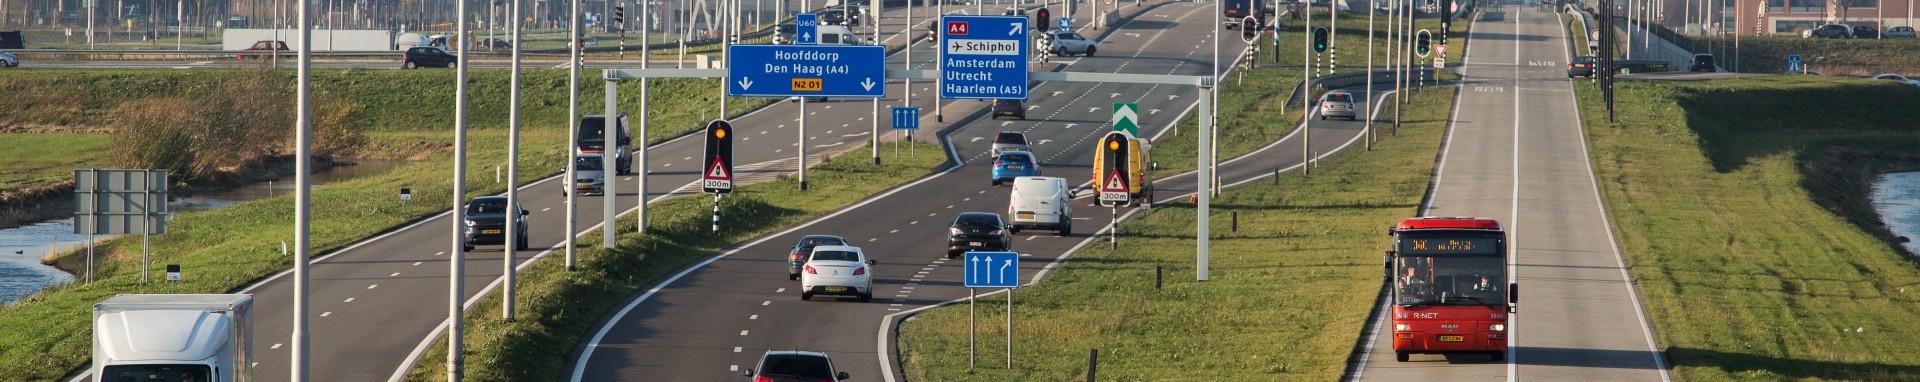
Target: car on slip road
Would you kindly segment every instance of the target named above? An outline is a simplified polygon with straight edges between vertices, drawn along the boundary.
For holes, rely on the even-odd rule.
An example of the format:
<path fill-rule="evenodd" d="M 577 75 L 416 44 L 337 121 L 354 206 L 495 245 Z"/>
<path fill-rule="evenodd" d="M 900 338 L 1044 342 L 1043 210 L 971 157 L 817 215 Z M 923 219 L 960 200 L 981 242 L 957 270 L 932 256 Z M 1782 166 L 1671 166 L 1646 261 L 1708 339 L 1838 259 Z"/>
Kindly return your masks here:
<path fill-rule="evenodd" d="M 947 258 L 957 258 L 963 253 L 969 251 L 1010 251 L 1011 236 L 1008 225 L 1004 223 L 999 214 L 986 212 L 965 212 L 960 214 L 950 226 L 949 233 Z"/>
<path fill-rule="evenodd" d="M 849 373 L 837 371 L 827 353 L 800 351 L 766 351 L 756 368 L 742 370 L 743 376 L 752 377 L 754 382 L 828 382 L 850 379 Z"/>
<path fill-rule="evenodd" d="M 516 250 L 524 250 L 528 248 L 528 235 L 525 217 L 530 213 L 518 205 L 509 206 L 506 196 L 488 196 L 474 198 L 467 204 L 464 219 L 464 250 L 471 251 L 478 245 L 508 245 L 505 229 L 507 224 L 513 224 L 515 238 L 512 242 Z"/>
<path fill-rule="evenodd" d="M 1583 77 L 1594 77 L 1597 61 L 1597 56 L 1588 55 L 1574 57 L 1568 64 L 1567 72 L 1568 78 Z"/>
<path fill-rule="evenodd" d="M 790 280 L 798 280 L 803 270 L 803 266 L 806 264 L 814 249 L 819 246 L 840 245 L 848 245 L 843 237 L 831 235 L 809 235 L 802 237 L 796 244 L 791 245 L 788 257 L 789 265 Z"/>
<path fill-rule="evenodd" d="M 832 246 L 816 246 L 803 267 L 804 273 L 800 279 L 802 284 L 801 295 L 802 300 L 809 300 L 816 295 L 856 296 L 862 302 L 870 301 L 872 297 L 872 271 L 870 267 L 878 262 L 867 257 L 860 248 L 846 245 Z"/>
<path fill-rule="evenodd" d="M 1353 94 L 1343 91 L 1332 91 L 1323 95 L 1319 103 L 1319 112 L 1321 120 L 1325 120 L 1331 117 L 1340 117 L 1350 120 L 1355 120 L 1357 115 L 1355 111 L 1355 98 Z"/>

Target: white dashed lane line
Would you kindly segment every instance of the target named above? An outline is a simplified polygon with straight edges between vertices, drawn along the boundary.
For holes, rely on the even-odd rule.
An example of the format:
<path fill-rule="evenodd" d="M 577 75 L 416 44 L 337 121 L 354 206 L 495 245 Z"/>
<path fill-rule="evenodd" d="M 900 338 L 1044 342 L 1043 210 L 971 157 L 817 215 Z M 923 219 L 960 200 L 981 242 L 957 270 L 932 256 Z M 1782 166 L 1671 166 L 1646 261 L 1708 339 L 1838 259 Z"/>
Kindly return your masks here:
<path fill-rule="evenodd" d="M 343 303 L 350 303 L 354 301 L 356 299 L 354 298 L 348 298 L 344 300 Z"/>
<path fill-rule="evenodd" d="M 369 290 L 377 288 L 378 284 L 368 285 L 367 289 L 369 289 Z"/>

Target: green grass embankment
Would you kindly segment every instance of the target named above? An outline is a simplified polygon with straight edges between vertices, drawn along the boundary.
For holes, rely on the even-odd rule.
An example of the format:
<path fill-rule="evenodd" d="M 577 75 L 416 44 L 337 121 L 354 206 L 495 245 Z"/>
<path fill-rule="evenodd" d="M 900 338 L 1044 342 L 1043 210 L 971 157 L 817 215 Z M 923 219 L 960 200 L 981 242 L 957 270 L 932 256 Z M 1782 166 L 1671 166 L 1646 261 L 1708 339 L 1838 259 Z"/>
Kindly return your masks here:
<path fill-rule="evenodd" d="M 1732 36 L 1718 37 L 1705 37 L 1694 35 L 1680 35 L 1663 26 L 1653 25 L 1654 33 L 1694 52 L 1715 54 L 1725 68 L 1750 73 L 1784 73 L 1787 68 L 1789 55 L 1800 55 L 1809 69 L 1831 76 L 1863 77 L 1886 73 L 1900 74 L 1909 77 L 1920 76 L 1920 68 L 1913 64 L 1920 61 L 1920 43 L 1913 39 L 1840 39 L 1804 38 L 1797 34 L 1782 34 L 1762 36 L 1741 36 L 1737 42 Z"/>
<path fill-rule="evenodd" d="M 1920 91 L 1909 86 L 1865 80 L 1806 76 L 1775 76 L 1751 79 L 1686 82 L 1617 82 L 1617 122 L 1609 123 L 1595 87 L 1576 81 L 1600 189 L 1620 242 L 1678 381 L 1887 381 L 1920 379 L 1920 300 L 1920 268 L 1881 236 L 1864 193 L 1873 174 L 1882 171 L 1920 169 L 1919 110 L 1911 104 Z"/>
<path fill-rule="evenodd" d="M 1267 145 L 1296 129 L 1301 121 L 1302 107 L 1283 106 L 1303 77 L 1304 32 L 1299 29 L 1300 22 L 1287 19 L 1282 27 L 1279 66 L 1273 66 L 1272 41 L 1263 37 L 1261 52 L 1256 53 L 1260 67 L 1242 73 L 1243 67 L 1221 78 L 1220 105 L 1219 160 L 1224 161 L 1251 152 Z M 1198 126 L 1197 115 L 1188 115 L 1180 121 L 1176 131 L 1167 133 L 1152 145 L 1152 158 L 1160 167 L 1150 172 L 1156 179 L 1195 170 L 1197 140 L 1192 134 Z M 1344 48 L 1339 73 L 1364 72 L 1366 61 L 1367 32 L 1366 15 L 1362 13 L 1343 12 L 1336 44 Z M 1467 31 L 1471 23 L 1468 17 L 1453 22 L 1452 44 L 1449 61 L 1457 62 L 1465 50 Z M 1374 51 L 1376 65 L 1385 65 L 1385 40 L 1386 20 L 1383 14 L 1376 21 L 1377 37 L 1382 39 Z M 1439 31 L 1439 19 L 1419 19 L 1420 27 Z M 1142 114 L 1142 124 L 1155 124 L 1155 115 Z M 1179 115 L 1178 110 L 1164 110 L 1157 115 L 1163 118 Z M 1450 72 L 1442 71 L 1438 76 L 1442 81 L 1458 78 Z M 1389 109 L 1380 116 L 1389 123 L 1393 112 Z M 1392 84 L 1376 84 L 1376 89 L 1390 88 Z M 1316 13 L 1315 17 L 1324 23 L 1325 13 Z M 1325 89 L 1316 89 L 1313 94 L 1316 99 Z"/>
<path fill-rule="evenodd" d="M 441 212 L 453 204 L 451 184 L 451 72 L 338 70 L 317 72 L 315 92 L 331 92 L 364 108 L 352 118 L 374 143 L 360 154 L 419 159 L 380 175 L 329 184 L 313 189 L 311 245 L 316 255 Z M 165 283 L 139 284 L 140 237 L 120 237 L 98 245 L 94 285 L 61 285 L 0 310 L 0 328 L 35 328 L 31 331 L 0 331 L 0 380 L 45 380 L 57 378 L 87 362 L 91 351 L 90 305 L 119 293 L 168 293 Z M 169 234 L 153 236 L 153 264 L 180 264 L 197 276 L 179 285 L 179 293 L 222 293 L 290 267 L 291 259 L 277 252 L 292 230 L 292 199 L 282 196 L 207 211 L 182 213 L 171 220 Z M 48 70 L 0 77 L 0 122 L 110 129 L 114 120 L 106 111 L 126 102 L 167 97 L 192 97 L 221 79 L 216 72 L 129 72 Z M 566 162 L 565 71 L 531 72 L 524 87 L 522 177 L 528 184 L 557 172 Z M 492 168 L 505 162 L 506 70 L 474 71 L 467 197 L 503 192 L 506 185 L 494 182 Z M 700 110 L 711 110 L 708 119 L 718 115 L 712 96 L 718 80 L 697 81 L 665 81 L 655 86 L 649 107 L 656 112 L 650 140 L 662 141 L 700 127 Z M 63 269 L 83 269 L 84 253 L 68 252 L 54 259 Z M 581 93 L 584 108 L 595 109 L 602 97 L 594 80 Z M 731 112 L 736 116 L 774 99 L 736 99 Z M 416 200 L 402 206 L 392 194 L 400 187 L 412 187 Z M 46 102 L 10 90 L 25 87 L 66 102 Z M 623 91 L 623 105 L 637 106 L 638 91 Z"/>
<path fill-rule="evenodd" d="M 0 135 L 0 163 L 5 163 L 0 169 L 0 195 L 25 188 L 73 180 L 73 170 L 85 168 L 103 168 L 106 164 L 106 154 L 110 148 L 108 135 L 93 133 L 10 133 Z"/>
<path fill-rule="evenodd" d="M 1089 349 L 1099 349 L 1099 378 L 1117 380 L 1338 380 L 1374 303 L 1381 280 L 1380 255 L 1387 242 L 1385 227 L 1415 213 L 1429 180 L 1454 92 L 1449 86 L 1417 94 L 1398 137 L 1385 137 L 1374 152 L 1351 148 L 1325 159 L 1313 177 L 1285 176 L 1277 187 L 1263 181 L 1225 190 L 1213 203 L 1210 281 L 1194 282 L 1195 206 L 1183 202 L 1159 206 L 1122 224 L 1119 251 L 1109 251 L 1104 242 L 1086 247 L 1041 283 L 1015 291 L 1013 370 L 1005 370 L 1005 295 L 979 299 L 978 368 L 968 368 L 968 309 L 963 304 L 933 309 L 901 324 L 899 341 L 906 379 L 955 381 L 1084 380 Z M 1164 267 L 1164 288 L 1155 289 L 1155 266 Z M 1234 212 L 1239 213 L 1237 232 L 1230 225 Z"/>
<path fill-rule="evenodd" d="M 823 162 L 809 172 L 810 190 L 801 192 L 791 177 L 739 188 L 722 203 L 726 218 L 719 233 L 710 233 L 711 198 L 694 197 L 666 200 L 651 207 L 648 235 L 632 235 L 636 219 L 629 215 L 618 222 L 622 235 L 615 250 L 608 251 L 595 244 L 601 241 L 598 232 L 582 239 L 577 272 L 564 272 L 564 265 L 555 258 L 544 259 L 520 274 L 516 321 L 501 321 L 499 293 L 492 294 L 471 310 L 466 320 L 466 381 L 517 381 L 557 379 L 563 371 L 562 361 L 594 327 L 595 323 L 636 292 L 684 266 L 759 237 L 823 215 L 924 176 L 947 161 L 943 152 L 931 144 L 913 143 L 927 148 L 875 168 L 861 155 L 845 155 Z M 446 349 L 444 336 L 408 375 L 412 381 L 444 381 Z"/>

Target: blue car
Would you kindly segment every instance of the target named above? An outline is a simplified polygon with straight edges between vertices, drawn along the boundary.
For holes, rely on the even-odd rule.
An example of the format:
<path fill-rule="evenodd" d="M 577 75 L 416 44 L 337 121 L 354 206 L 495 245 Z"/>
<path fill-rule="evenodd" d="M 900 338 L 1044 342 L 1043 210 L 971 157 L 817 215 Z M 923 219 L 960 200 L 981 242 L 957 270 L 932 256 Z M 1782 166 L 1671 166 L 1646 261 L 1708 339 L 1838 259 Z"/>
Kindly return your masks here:
<path fill-rule="evenodd" d="M 1032 152 L 1022 151 L 1003 151 L 998 154 L 994 161 L 991 174 L 993 186 L 998 186 L 1017 177 L 1026 176 L 1038 176 L 1042 173 Z"/>

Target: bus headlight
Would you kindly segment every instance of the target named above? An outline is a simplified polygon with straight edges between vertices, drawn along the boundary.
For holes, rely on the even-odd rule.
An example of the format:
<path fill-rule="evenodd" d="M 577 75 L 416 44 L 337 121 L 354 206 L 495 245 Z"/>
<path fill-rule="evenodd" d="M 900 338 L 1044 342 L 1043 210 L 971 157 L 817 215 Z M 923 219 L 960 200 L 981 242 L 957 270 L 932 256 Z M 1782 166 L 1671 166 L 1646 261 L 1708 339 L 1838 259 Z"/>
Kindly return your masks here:
<path fill-rule="evenodd" d="M 1505 325 L 1500 323 L 1497 323 L 1490 326 L 1490 330 L 1495 331 L 1504 331 L 1505 327 Z"/>
<path fill-rule="evenodd" d="M 1395 328 L 1396 331 L 1405 331 L 1410 330 L 1410 326 L 1407 324 L 1395 324 L 1394 328 Z"/>

